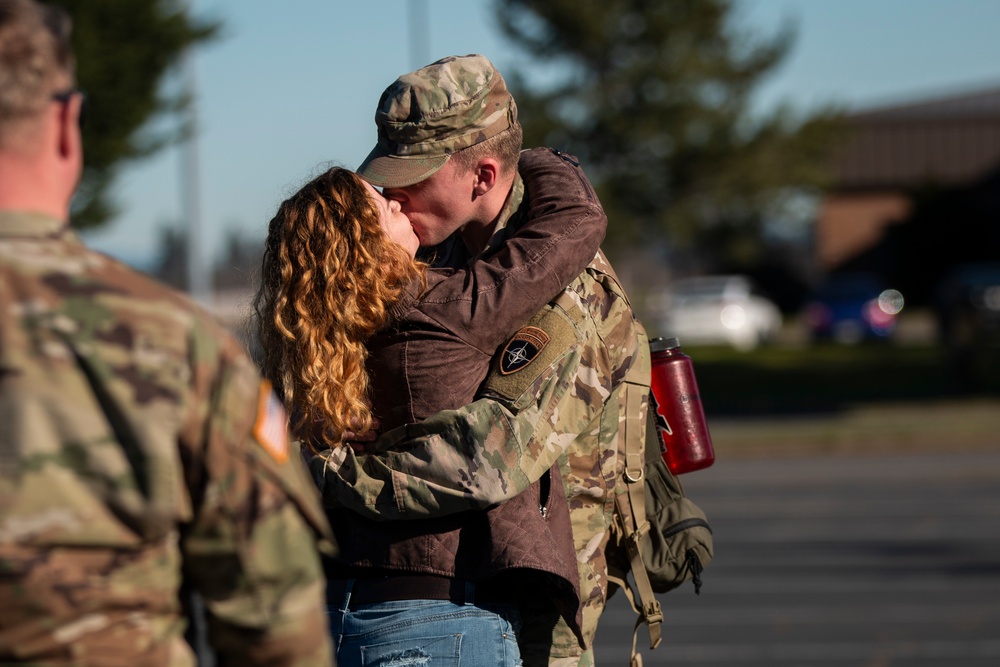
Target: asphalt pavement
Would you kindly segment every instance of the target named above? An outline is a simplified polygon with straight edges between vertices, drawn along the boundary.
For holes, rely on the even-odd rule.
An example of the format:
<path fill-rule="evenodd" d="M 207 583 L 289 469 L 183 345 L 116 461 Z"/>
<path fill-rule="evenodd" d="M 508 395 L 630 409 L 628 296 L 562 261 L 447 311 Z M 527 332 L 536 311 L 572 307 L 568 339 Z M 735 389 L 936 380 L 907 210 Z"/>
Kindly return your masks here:
<path fill-rule="evenodd" d="M 997 433 L 997 446 L 979 451 L 717 461 L 714 467 L 682 477 L 688 494 L 706 511 L 713 526 L 716 556 L 703 575 L 704 585 L 699 597 L 690 585 L 659 597 L 665 609 L 664 643 L 650 652 L 644 628 L 638 637 L 645 667 L 711 665 L 815 667 L 865 666 L 972 667 L 1000 666 L 1000 437 Z M 596 653 L 598 667 L 627 666 L 635 616 L 620 593 L 610 602 L 598 630 Z"/>

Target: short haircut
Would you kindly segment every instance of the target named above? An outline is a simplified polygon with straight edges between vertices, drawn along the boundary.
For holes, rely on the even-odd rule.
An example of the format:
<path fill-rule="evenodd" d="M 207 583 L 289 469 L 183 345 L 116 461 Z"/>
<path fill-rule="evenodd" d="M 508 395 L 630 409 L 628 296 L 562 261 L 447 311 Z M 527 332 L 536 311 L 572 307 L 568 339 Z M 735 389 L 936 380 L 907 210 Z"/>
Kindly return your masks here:
<path fill-rule="evenodd" d="M 523 131 L 521 125 L 515 121 L 508 129 L 486 140 L 458 151 L 452 154 L 451 160 L 455 161 L 463 172 L 467 172 L 473 169 L 480 160 L 487 157 L 493 157 L 499 160 L 502 166 L 503 173 L 509 173 L 517 168 L 523 141 Z"/>
<path fill-rule="evenodd" d="M 4 140 L 10 125 L 40 113 L 60 86 L 64 88 L 72 82 L 74 65 L 69 39 L 71 20 L 63 10 L 30 0 L 0 0 L 0 141 Z"/>

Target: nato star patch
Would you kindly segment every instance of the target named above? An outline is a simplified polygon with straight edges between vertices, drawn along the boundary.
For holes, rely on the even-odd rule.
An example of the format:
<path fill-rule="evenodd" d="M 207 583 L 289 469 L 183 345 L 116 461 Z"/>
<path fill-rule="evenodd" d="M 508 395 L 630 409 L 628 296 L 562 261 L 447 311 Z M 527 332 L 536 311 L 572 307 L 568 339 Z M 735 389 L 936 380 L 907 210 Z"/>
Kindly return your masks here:
<path fill-rule="evenodd" d="M 540 353 L 550 341 L 550 336 L 542 329 L 532 326 L 526 326 L 516 333 L 503 350 L 501 354 L 500 365 L 500 371 L 502 375 L 509 375 L 517 372 L 529 365 Z"/>

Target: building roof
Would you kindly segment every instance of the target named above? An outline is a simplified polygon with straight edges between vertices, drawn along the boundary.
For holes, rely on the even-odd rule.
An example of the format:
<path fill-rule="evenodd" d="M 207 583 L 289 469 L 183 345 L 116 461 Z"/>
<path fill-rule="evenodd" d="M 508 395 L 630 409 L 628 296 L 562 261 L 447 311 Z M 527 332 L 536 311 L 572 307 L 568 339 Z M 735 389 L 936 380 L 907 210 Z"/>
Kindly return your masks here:
<path fill-rule="evenodd" d="M 993 88 L 960 94 L 872 108 L 852 114 L 849 118 L 861 122 L 870 122 L 908 120 L 919 120 L 973 118 L 1000 118 L 1000 86 Z"/>
<path fill-rule="evenodd" d="M 1000 167 L 1000 87 L 864 110 L 847 116 L 847 120 L 854 128 L 854 132 L 836 158 L 836 176 L 839 187 L 845 190 L 906 189 L 928 185 L 954 186 L 974 182 Z"/>

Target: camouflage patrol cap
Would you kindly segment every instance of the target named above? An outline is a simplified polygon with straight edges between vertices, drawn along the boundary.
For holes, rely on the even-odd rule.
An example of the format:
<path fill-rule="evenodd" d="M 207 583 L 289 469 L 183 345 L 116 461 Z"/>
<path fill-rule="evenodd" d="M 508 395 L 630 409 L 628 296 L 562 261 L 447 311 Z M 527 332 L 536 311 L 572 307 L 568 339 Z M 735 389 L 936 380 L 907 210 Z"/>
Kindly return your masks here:
<path fill-rule="evenodd" d="M 501 75 L 486 57 L 474 55 L 446 57 L 418 70 L 401 76 L 382 93 L 375 117 L 378 133 L 378 143 L 358 169 L 359 175 L 374 185 L 384 187 L 402 187 L 422 181 L 440 169 L 453 153 L 491 138 L 514 125 L 517 117 L 516 105 Z"/>

